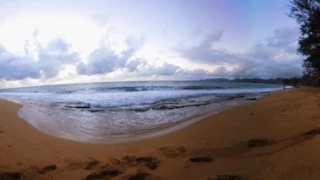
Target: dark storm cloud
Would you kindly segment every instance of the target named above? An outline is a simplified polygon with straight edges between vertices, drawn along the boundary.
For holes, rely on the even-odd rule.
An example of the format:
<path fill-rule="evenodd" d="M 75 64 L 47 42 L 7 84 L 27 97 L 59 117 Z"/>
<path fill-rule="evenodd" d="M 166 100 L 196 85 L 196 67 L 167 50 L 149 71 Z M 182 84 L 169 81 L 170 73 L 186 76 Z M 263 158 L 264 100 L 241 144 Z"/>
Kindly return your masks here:
<path fill-rule="evenodd" d="M 219 67 L 214 73 L 217 75 L 222 75 L 230 77 L 258 77 L 262 78 L 285 77 L 302 76 L 302 59 L 304 58 L 296 54 L 297 43 L 299 35 L 299 30 L 294 28 L 283 28 L 275 31 L 271 36 L 261 40 L 250 50 L 246 53 L 238 54 L 232 53 L 225 50 L 219 50 L 212 48 L 212 44 L 216 43 L 221 37 L 221 32 L 217 33 L 207 34 L 205 38 L 196 46 L 191 48 L 180 48 L 178 51 L 181 56 L 193 62 L 220 66 L 225 64 L 233 66 L 233 70 L 228 71 L 223 67 Z"/>

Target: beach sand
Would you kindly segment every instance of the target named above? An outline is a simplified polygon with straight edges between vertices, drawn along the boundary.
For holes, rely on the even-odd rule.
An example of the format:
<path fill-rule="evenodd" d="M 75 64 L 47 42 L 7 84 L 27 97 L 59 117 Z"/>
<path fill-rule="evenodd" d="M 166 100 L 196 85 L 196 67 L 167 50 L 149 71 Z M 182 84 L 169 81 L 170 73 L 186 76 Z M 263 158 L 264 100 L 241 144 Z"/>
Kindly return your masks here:
<path fill-rule="evenodd" d="M 219 179 L 223 180 L 256 179 L 320 179 L 320 134 L 320 90 L 311 88 L 299 88 L 273 93 L 256 101 L 229 109 L 217 114 L 212 115 L 184 129 L 162 136 L 139 141 L 116 144 L 95 144 L 75 142 L 56 138 L 39 132 L 18 116 L 19 105 L 0 99 L 0 179 L 73 179 L 77 180 L 82 179 L 127 179 L 138 180 L 142 179 L 197 180 L 209 180 Z"/>

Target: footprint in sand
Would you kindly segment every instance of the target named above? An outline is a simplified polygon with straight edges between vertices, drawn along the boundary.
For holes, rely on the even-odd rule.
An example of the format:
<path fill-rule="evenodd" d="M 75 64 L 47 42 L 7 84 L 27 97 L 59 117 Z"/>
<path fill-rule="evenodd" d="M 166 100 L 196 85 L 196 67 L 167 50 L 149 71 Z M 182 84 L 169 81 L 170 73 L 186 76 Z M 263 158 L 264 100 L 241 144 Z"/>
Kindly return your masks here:
<path fill-rule="evenodd" d="M 305 135 L 315 135 L 320 134 L 320 128 L 315 128 L 311 130 L 304 133 L 302 134 Z"/>
<path fill-rule="evenodd" d="M 185 155 L 187 151 L 188 150 L 184 147 L 172 148 L 174 147 L 163 147 L 159 149 L 166 157 L 173 158 L 181 157 L 185 156 Z"/>
<path fill-rule="evenodd" d="M 132 166 L 145 166 L 152 170 L 157 169 L 160 162 L 158 159 L 152 156 L 143 156 L 139 157 L 133 156 L 124 156 L 122 159 L 121 165 L 122 164 Z"/>
<path fill-rule="evenodd" d="M 213 159 L 211 157 L 207 156 L 198 156 L 196 157 L 192 157 L 188 159 L 192 162 L 199 163 L 208 163 L 213 161 Z"/>
<path fill-rule="evenodd" d="M 57 166 L 55 165 L 47 165 L 49 166 L 45 166 L 44 168 L 38 170 L 37 172 L 40 174 L 45 174 L 51 171 L 53 171 L 57 169 Z"/>
<path fill-rule="evenodd" d="M 20 172 L 0 172 L 0 179 L 3 180 L 20 180 L 22 176 L 22 173 Z"/>
<path fill-rule="evenodd" d="M 110 169 L 108 170 L 104 170 L 100 172 L 96 173 L 92 173 L 85 178 L 85 180 L 93 180 L 106 179 L 118 176 L 118 175 L 122 173 L 118 170 L 114 169 Z"/>
<path fill-rule="evenodd" d="M 215 178 L 208 178 L 205 180 L 245 180 L 247 179 L 242 176 L 238 175 L 219 175 Z"/>
<path fill-rule="evenodd" d="M 274 143 L 274 141 L 270 139 L 259 139 L 253 138 L 255 139 L 250 139 L 247 144 L 248 147 L 258 147 L 263 146 L 270 145 Z"/>
<path fill-rule="evenodd" d="M 90 170 L 97 166 L 99 163 L 100 165 L 100 161 L 98 161 L 94 159 L 90 161 L 89 161 L 84 168 L 86 170 Z"/>

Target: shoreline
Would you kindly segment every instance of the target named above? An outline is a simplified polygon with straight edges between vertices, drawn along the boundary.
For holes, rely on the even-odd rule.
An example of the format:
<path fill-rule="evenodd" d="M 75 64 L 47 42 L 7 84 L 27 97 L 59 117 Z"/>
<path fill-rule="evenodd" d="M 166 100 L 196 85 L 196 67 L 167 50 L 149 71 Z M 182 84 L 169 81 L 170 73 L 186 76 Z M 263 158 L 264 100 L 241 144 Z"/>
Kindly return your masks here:
<path fill-rule="evenodd" d="M 189 180 L 197 179 L 201 180 L 214 179 L 221 177 L 253 179 L 320 179 L 320 157 L 316 155 L 320 150 L 320 139 L 318 135 L 320 124 L 320 110 L 319 105 L 320 93 L 318 89 L 308 88 L 299 88 L 272 93 L 256 101 L 231 108 L 204 118 L 187 127 L 169 134 L 139 141 L 114 144 L 94 144 L 71 141 L 50 136 L 38 131 L 18 116 L 19 105 L 5 100 L 0 100 L 0 178 L 18 176 L 25 180 L 56 179 L 89 179 L 90 176 L 99 175 L 106 179 L 128 179 L 141 175 L 150 179 Z M 106 172 L 115 172 L 112 176 Z"/>
<path fill-rule="evenodd" d="M 96 140 L 84 139 L 72 137 L 71 133 L 69 137 L 64 137 L 54 133 L 49 133 L 42 130 L 41 130 L 33 125 L 27 120 L 23 118 L 20 114 L 20 112 L 22 106 L 18 112 L 19 117 L 30 124 L 32 127 L 41 132 L 50 136 L 55 137 L 66 140 L 78 142 L 82 143 L 97 144 L 104 144 L 108 145 L 124 143 L 140 141 L 142 140 L 156 138 L 154 137 L 159 137 L 170 134 L 188 127 L 204 119 L 205 118 L 221 112 L 230 108 L 243 105 L 244 104 L 240 104 L 232 106 L 231 106 L 218 109 L 215 109 L 215 111 L 211 113 L 203 113 L 203 114 L 196 117 L 193 117 L 189 119 L 180 120 L 179 122 L 167 123 L 169 124 L 164 124 L 155 128 L 146 130 L 144 130 L 149 132 L 143 132 L 135 134 L 130 133 L 132 134 L 116 135 L 114 135 L 119 137 L 111 137 L 110 139 L 106 140 Z"/>
<path fill-rule="evenodd" d="M 73 134 L 64 132 L 58 130 L 58 126 L 54 131 L 52 127 L 48 128 L 45 124 L 44 119 L 34 116 L 30 117 L 21 114 L 23 108 L 27 108 L 28 106 L 23 104 L 18 100 L 0 98 L 1 99 L 12 102 L 20 106 L 18 113 L 17 111 L 19 117 L 24 120 L 34 128 L 39 131 L 45 134 L 55 137 L 72 141 L 85 143 L 98 144 L 115 144 L 131 142 L 140 141 L 140 140 L 149 139 L 173 133 L 180 130 L 192 125 L 205 118 L 221 112 L 231 108 L 243 105 L 252 102 L 252 100 L 244 100 L 249 97 L 243 97 L 245 98 L 232 102 L 226 101 L 221 107 L 213 109 L 209 112 L 204 112 L 189 118 L 184 118 L 176 122 L 165 123 L 152 128 L 143 130 L 143 131 L 139 130 L 129 133 L 111 135 L 106 139 L 99 139 L 82 138 Z M 265 92 L 254 96 L 256 100 L 260 99 L 267 95 L 274 92 L 271 92 L 265 93 Z M 27 111 L 32 111 L 33 109 L 28 108 Z M 275 91 L 276 92 L 280 91 Z"/>

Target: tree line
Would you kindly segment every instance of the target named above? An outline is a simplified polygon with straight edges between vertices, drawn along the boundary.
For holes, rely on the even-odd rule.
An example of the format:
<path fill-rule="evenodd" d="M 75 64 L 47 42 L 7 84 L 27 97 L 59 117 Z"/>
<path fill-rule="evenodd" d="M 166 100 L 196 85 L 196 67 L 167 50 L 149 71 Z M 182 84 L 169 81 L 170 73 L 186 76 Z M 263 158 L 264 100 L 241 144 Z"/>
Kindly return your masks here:
<path fill-rule="evenodd" d="M 291 0 L 290 5 L 290 11 L 289 16 L 295 19 L 298 23 L 300 27 L 300 35 L 299 39 L 297 52 L 305 57 L 303 61 L 304 70 L 304 74 L 302 78 L 299 78 L 299 83 L 305 85 L 320 86 L 320 0 Z"/>

